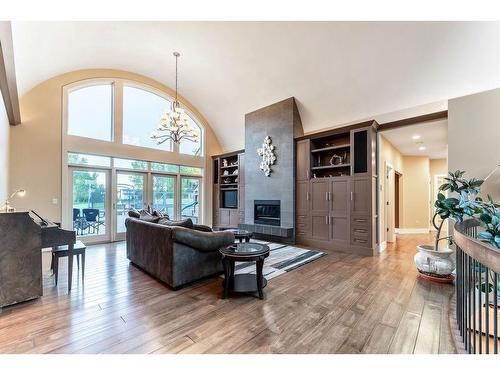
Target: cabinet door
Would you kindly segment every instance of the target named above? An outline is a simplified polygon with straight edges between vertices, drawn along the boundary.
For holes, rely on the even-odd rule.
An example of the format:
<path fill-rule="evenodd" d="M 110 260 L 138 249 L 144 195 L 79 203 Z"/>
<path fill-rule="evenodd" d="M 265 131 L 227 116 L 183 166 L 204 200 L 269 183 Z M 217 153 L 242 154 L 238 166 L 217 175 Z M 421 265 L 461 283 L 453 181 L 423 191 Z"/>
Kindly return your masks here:
<path fill-rule="evenodd" d="M 350 199 L 350 182 L 349 178 L 345 178 L 341 179 L 336 179 L 331 182 L 330 193 L 330 210 L 331 216 L 338 217 L 346 217 L 349 215 Z"/>
<path fill-rule="evenodd" d="M 351 215 L 363 215 L 370 216 L 372 213 L 372 182 L 370 177 L 360 178 L 353 177 L 351 185 Z"/>
<path fill-rule="evenodd" d="M 244 223 L 245 209 L 245 189 L 244 185 L 239 185 L 238 193 L 239 197 L 238 198 L 239 202 L 238 203 L 238 223 L 242 224 Z"/>
<path fill-rule="evenodd" d="M 296 215 L 307 215 L 309 212 L 310 202 L 309 185 L 310 185 L 309 181 L 296 181 Z"/>
<path fill-rule="evenodd" d="M 329 197 L 330 181 L 329 179 L 314 179 L 316 180 L 311 180 L 310 185 L 311 213 L 319 214 L 323 214 L 327 215 L 329 211 L 328 201 Z"/>
<path fill-rule="evenodd" d="M 239 221 L 239 219 L 238 210 L 234 209 L 230 209 L 232 210 L 229 210 L 229 226 L 234 227 L 238 227 Z"/>
<path fill-rule="evenodd" d="M 317 240 L 328 241 L 330 236 L 329 223 L 329 203 L 328 199 L 329 195 L 330 181 L 329 179 L 316 179 L 310 181 L 310 208 L 311 226 L 310 228 L 311 238 Z"/>
<path fill-rule="evenodd" d="M 302 140 L 296 143 L 296 180 L 299 181 L 309 180 L 310 168 L 310 139 Z"/>
<path fill-rule="evenodd" d="M 371 159 L 370 144 L 371 146 L 370 134 L 369 129 L 366 128 L 351 130 L 351 146 L 352 168 L 352 175 L 368 175 L 371 171 L 370 169 L 371 163 L 369 159 Z"/>
<path fill-rule="evenodd" d="M 309 229 L 312 239 L 317 240 L 328 241 L 330 237 L 330 230 L 329 219 L 328 215 L 323 215 L 311 214 L 311 228 Z"/>
<path fill-rule="evenodd" d="M 230 209 L 220 209 L 219 214 L 220 212 L 220 217 L 219 222 L 221 226 L 229 226 L 230 224 Z"/>
<path fill-rule="evenodd" d="M 245 167 L 244 160 L 245 155 L 242 153 L 240 154 L 238 154 L 238 176 L 239 184 L 240 186 L 245 184 Z"/>
<path fill-rule="evenodd" d="M 349 228 L 350 212 L 350 179 L 348 177 L 340 179 L 335 178 L 331 183 L 330 194 L 330 237 L 333 242 L 334 248 L 348 245 L 350 234 Z"/>

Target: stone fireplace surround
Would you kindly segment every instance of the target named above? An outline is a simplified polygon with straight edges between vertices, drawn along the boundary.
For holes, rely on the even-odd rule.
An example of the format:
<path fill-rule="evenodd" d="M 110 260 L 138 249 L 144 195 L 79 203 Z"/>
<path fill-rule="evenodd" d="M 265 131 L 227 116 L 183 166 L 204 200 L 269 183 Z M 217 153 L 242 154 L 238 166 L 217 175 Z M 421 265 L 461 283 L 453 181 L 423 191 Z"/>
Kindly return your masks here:
<path fill-rule="evenodd" d="M 271 240 L 278 240 L 282 242 L 294 243 L 295 214 L 295 149 L 294 138 L 303 135 L 303 131 L 299 113 L 294 98 L 292 97 L 252 112 L 245 115 L 245 222 L 238 227 L 254 232 L 256 238 Z M 254 222 L 254 202 L 261 200 L 280 200 L 280 226 L 261 224 Z M 259 167 L 261 160 L 256 150 L 260 148 L 266 136 L 270 136 L 275 147 L 276 163 L 271 167 L 272 171 L 269 177 L 265 176 Z"/>

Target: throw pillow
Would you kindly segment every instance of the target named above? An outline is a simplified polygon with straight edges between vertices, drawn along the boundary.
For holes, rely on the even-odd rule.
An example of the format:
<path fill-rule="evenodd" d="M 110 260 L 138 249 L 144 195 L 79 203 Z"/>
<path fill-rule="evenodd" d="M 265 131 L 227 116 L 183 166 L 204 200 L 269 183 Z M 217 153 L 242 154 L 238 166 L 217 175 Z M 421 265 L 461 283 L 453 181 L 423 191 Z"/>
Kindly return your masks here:
<path fill-rule="evenodd" d="M 167 219 L 168 218 L 161 218 L 159 222 L 158 223 L 163 225 L 170 226 L 177 226 L 184 227 L 189 229 L 193 229 L 194 226 L 192 220 L 188 218 L 188 219 L 176 221 Z"/>
<path fill-rule="evenodd" d="M 153 212 L 153 216 L 157 216 L 163 218 L 170 219 L 168 214 L 158 211 L 159 210 L 154 210 Z"/>
<path fill-rule="evenodd" d="M 156 216 L 153 216 L 149 214 L 145 215 L 140 215 L 139 219 L 143 221 L 154 223 L 158 223 L 159 222 L 161 218 Z"/>
<path fill-rule="evenodd" d="M 129 209 L 128 216 L 131 217 L 136 218 L 140 218 L 141 215 L 140 214 L 137 210 L 133 209 L 131 209 L 130 211 Z"/>

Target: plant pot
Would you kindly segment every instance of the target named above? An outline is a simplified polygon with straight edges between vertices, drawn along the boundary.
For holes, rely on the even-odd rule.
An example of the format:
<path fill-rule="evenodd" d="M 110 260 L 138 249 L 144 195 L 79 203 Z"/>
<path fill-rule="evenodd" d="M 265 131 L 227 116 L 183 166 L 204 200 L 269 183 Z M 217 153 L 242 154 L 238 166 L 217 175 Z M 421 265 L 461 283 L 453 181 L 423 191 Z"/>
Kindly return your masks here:
<path fill-rule="evenodd" d="M 416 247 L 418 251 L 414 258 L 415 263 L 417 268 L 420 273 L 440 278 L 450 278 L 455 269 L 455 265 L 453 258 L 454 250 L 447 248 L 435 251 L 433 245 L 420 245 Z"/>

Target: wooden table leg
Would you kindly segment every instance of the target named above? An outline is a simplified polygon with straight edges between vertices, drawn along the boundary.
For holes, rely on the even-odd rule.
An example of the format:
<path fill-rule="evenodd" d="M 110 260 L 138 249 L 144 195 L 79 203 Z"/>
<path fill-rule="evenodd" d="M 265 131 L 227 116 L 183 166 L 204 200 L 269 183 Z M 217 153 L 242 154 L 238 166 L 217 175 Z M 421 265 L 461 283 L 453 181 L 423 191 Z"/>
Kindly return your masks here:
<path fill-rule="evenodd" d="M 74 244 L 70 244 L 68 247 L 68 292 L 71 291 L 72 281 L 73 261 L 73 256 Z"/>
<path fill-rule="evenodd" d="M 256 261 L 256 271 L 257 285 L 259 297 L 260 299 L 264 299 L 263 286 L 263 269 L 264 259 L 262 258 Z"/>

